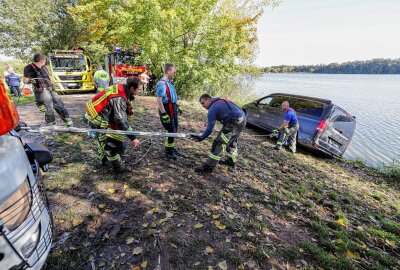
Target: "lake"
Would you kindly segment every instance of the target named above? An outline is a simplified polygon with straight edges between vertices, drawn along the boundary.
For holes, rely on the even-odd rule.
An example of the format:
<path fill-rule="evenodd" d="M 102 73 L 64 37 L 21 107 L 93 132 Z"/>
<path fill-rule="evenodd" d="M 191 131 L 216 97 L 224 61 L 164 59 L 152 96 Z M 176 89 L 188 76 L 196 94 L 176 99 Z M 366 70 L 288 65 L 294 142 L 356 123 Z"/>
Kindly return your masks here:
<path fill-rule="evenodd" d="M 343 108 L 356 117 L 357 125 L 355 133 L 351 144 L 345 153 L 343 157 L 350 159 L 362 158 L 370 166 L 375 166 L 385 163 L 391 163 L 395 159 L 400 161 L 400 75 L 369 75 L 325 74 L 304 74 L 293 73 L 289 74 L 263 74 L 256 80 L 255 87 L 256 94 L 265 95 L 273 93 L 286 93 L 310 96 L 332 100 L 336 104 Z"/>

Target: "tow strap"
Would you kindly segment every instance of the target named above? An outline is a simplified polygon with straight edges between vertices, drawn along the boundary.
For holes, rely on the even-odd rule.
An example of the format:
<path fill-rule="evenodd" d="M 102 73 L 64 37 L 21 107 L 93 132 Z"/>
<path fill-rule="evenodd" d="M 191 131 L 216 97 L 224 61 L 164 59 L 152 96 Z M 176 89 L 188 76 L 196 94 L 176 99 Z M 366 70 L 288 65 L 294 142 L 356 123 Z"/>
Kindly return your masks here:
<path fill-rule="evenodd" d="M 108 129 L 101 129 L 79 128 L 74 127 L 54 126 L 27 126 L 25 127 L 21 127 L 21 130 L 24 130 L 28 132 L 39 133 L 54 132 L 77 133 L 84 133 L 93 132 L 101 134 L 107 134 L 130 135 L 138 136 L 155 137 L 164 137 L 185 138 L 190 138 L 191 135 L 196 135 L 200 137 L 201 133 L 177 133 L 157 132 L 153 132 L 131 131 L 116 130 Z"/>

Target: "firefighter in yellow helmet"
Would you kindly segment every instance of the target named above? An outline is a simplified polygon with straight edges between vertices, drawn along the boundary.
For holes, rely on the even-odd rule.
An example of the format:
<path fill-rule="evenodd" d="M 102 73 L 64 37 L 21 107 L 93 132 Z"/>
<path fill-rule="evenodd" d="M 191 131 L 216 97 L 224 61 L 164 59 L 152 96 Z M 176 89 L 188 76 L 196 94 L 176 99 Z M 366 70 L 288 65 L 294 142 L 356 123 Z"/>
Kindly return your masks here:
<path fill-rule="evenodd" d="M 133 113 L 130 101 L 133 100 L 135 95 L 139 95 L 143 87 L 142 81 L 138 77 L 128 78 L 126 84 L 121 84 L 113 85 L 96 94 L 90 101 L 86 103 L 86 111 L 85 116 L 92 128 L 101 129 L 108 129 L 129 131 L 132 130 L 128 122 L 128 116 L 132 115 Z M 98 136 L 99 157 L 104 165 L 108 162 L 111 164 L 115 173 L 121 173 L 131 169 L 130 168 L 122 164 L 121 156 L 124 151 L 123 142 L 126 135 L 113 134 L 103 134 Z M 127 135 L 127 137 L 131 140 L 134 147 L 139 147 L 141 143 L 134 135 Z"/>

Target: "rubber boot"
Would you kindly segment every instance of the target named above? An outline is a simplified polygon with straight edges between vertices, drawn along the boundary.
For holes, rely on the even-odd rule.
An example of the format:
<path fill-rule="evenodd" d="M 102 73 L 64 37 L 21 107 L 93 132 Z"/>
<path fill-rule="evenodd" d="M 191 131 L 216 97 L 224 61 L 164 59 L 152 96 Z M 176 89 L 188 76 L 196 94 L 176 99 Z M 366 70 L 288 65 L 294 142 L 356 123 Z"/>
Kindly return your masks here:
<path fill-rule="evenodd" d="M 174 147 L 166 147 L 165 150 L 165 155 L 168 159 L 177 160 L 177 156 L 174 151 Z"/>
<path fill-rule="evenodd" d="M 122 161 L 115 160 L 117 161 L 112 161 L 110 162 L 112 166 L 113 173 L 118 174 L 129 172 L 131 171 L 131 167 L 125 165 L 120 162 Z"/>
<path fill-rule="evenodd" d="M 199 173 L 200 174 L 205 174 L 212 173 L 214 169 L 215 168 L 211 166 L 204 163 L 203 164 L 195 168 L 195 172 Z"/>
<path fill-rule="evenodd" d="M 226 158 L 228 159 L 221 160 L 220 159 L 219 164 L 225 165 L 232 168 L 235 168 L 236 164 L 231 158 Z"/>

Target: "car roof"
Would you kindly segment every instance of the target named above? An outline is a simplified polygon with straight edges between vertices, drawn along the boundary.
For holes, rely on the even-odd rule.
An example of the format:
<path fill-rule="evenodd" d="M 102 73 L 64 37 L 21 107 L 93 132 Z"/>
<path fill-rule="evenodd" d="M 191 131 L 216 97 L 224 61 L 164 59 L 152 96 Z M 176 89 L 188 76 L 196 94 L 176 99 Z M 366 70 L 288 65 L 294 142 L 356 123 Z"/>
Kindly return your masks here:
<path fill-rule="evenodd" d="M 294 97 L 302 99 L 305 99 L 322 103 L 329 105 L 332 104 L 332 101 L 330 100 L 318 98 L 307 96 L 296 95 L 283 93 L 274 93 L 267 96 L 281 96 Z"/>

